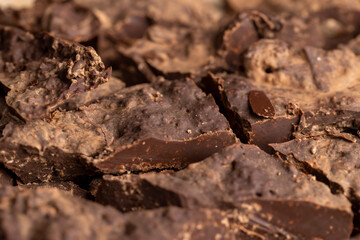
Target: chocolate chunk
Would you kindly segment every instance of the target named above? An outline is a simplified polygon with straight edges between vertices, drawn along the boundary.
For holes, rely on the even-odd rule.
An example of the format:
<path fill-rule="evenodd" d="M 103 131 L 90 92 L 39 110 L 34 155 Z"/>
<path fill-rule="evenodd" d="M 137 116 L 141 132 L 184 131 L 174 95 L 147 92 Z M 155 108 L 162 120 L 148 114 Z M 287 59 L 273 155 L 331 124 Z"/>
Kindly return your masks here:
<path fill-rule="evenodd" d="M 75 4 L 71 2 L 49 4 L 46 8 L 41 18 L 42 24 L 42 30 L 47 31 L 59 37 L 67 39 L 78 42 L 86 42 L 94 38 L 98 35 L 101 28 L 101 22 L 97 16 L 89 9 L 80 5 Z"/>
<path fill-rule="evenodd" d="M 350 142 L 343 139 L 324 136 L 318 136 L 320 137 L 296 139 L 285 143 L 277 144 L 270 144 L 273 148 L 286 156 L 288 160 L 314 174 L 318 179 L 322 179 L 324 183 L 328 184 L 329 188 L 335 193 L 343 193 L 349 200 L 352 204 L 352 208 L 354 213 L 354 233 L 360 230 L 360 192 L 359 185 L 360 163 L 360 144 L 359 137 L 356 143 Z"/>
<path fill-rule="evenodd" d="M 1 208 L 0 218 L 1 222 L 1 233 L 2 239 L 50 239 L 99 239 L 103 238 L 110 239 L 123 239 L 127 240 L 136 239 L 173 239 L 175 235 L 181 239 L 214 239 L 220 235 L 223 239 L 252 239 L 256 237 L 262 237 L 273 238 L 275 235 L 265 229 L 257 229 L 257 222 L 251 211 L 244 209 L 243 211 L 230 209 L 221 210 L 217 209 L 185 209 L 174 207 L 168 207 L 160 209 L 122 214 L 110 207 L 105 207 L 92 202 L 76 198 L 65 192 L 52 188 L 42 188 L 21 190 L 14 188 L 7 188 L 1 192 L 0 198 Z"/>
<path fill-rule="evenodd" d="M 51 118 L 46 121 L 42 120 L 33 121 L 26 124 L 8 124 L 3 131 L 1 160 L 8 168 L 13 170 L 24 182 L 43 181 L 50 181 L 58 179 L 72 179 L 78 176 L 95 173 L 93 166 L 106 173 L 122 173 L 128 171 L 146 171 L 155 169 L 174 168 L 182 168 L 193 162 L 199 161 L 229 145 L 236 141 L 234 134 L 230 131 L 226 119 L 218 112 L 218 108 L 211 96 L 207 96 L 190 80 L 184 81 L 166 81 L 150 85 L 144 84 L 124 89 L 73 110 L 54 112 Z"/>
<path fill-rule="evenodd" d="M 275 114 L 275 110 L 270 101 L 267 97 L 263 91 L 259 91 L 253 90 L 249 92 L 249 103 L 253 112 L 257 115 L 262 117 L 269 118 L 273 117 Z"/>
<path fill-rule="evenodd" d="M 39 35 L 33 35 L 16 28 L 8 27 L 0 27 L 0 36 L 1 40 L 0 45 L 0 80 L 2 88 L 6 89 L 6 103 L 12 108 L 25 120 L 29 120 L 49 117 L 49 114 L 67 99 L 74 95 L 88 91 L 107 81 L 111 72 L 111 68 L 106 69 L 100 58 L 92 48 L 88 48 L 43 34 Z"/>
<path fill-rule="evenodd" d="M 224 32 L 222 38 L 222 44 L 221 48 L 220 53 L 228 64 L 237 68 L 242 65 L 241 55 L 250 45 L 258 40 L 258 34 L 256 29 L 254 25 L 250 19 L 245 14 L 241 14 L 235 21 L 230 24 Z"/>
<path fill-rule="evenodd" d="M 273 142 L 284 142 L 291 139 L 294 125 L 298 123 L 301 111 L 308 112 L 317 112 L 320 107 L 325 112 L 330 112 L 334 109 L 345 111 L 358 111 L 360 100 L 356 93 L 360 87 L 355 77 L 358 71 L 356 64 L 359 60 L 350 50 L 339 50 L 325 51 L 320 49 L 307 47 L 313 53 L 316 63 L 312 64 L 303 51 L 291 47 L 285 43 L 278 40 L 267 40 L 263 39 L 251 45 L 244 55 L 244 63 L 246 78 L 241 76 L 222 73 L 205 77 L 203 83 L 207 91 L 211 92 L 218 103 L 222 108 L 234 131 L 243 142 L 254 143 L 269 152 L 273 151 L 267 144 Z M 251 103 L 249 108 L 249 95 L 250 91 L 264 91 L 274 109 L 273 119 L 264 119 L 255 114 L 263 110 L 253 108 L 257 105 Z M 266 105 L 259 104 L 260 108 Z"/>
<path fill-rule="evenodd" d="M 238 209 L 241 212 L 247 210 L 253 214 L 250 218 L 257 218 L 258 229 L 249 229 L 262 236 L 261 229 L 268 233 L 277 234 L 282 237 L 288 235 L 292 238 L 305 239 L 317 238 L 332 239 L 349 236 L 352 228 L 352 215 L 349 202 L 341 195 L 333 195 L 326 186 L 315 181 L 310 177 L 298 171 L 294 168 L 284 163 L 279 159 L 263 152 L 255 146 L 240 144 L 231 146 L 199 163 L 191 164 L 187 169 L 171 174 L 158 174 L 152 173 L 137 175 L 126 175 L 118 177 L 106 175 L 94 191 L 97 201 L 118 207 L 122 210 L 149 208 L 156 208 L 164 206 L 181 206 L 189 209 L 227 207 Z M 312 228 L 315 223 L 318 228 Z"/>
<path fill-rule="evenodd" d="M 249 79 L 234 75 L 219 74 L 215 75 L 210 75 L 202 80 L 203 82 L 214 96 L 217 101 L 225 110 L 225 114 L 237 136 L 244 142 L 256 144 L 267 151 L 271 150 L 267 143 L 276 142 L 283 142 L 290 139 L 293 131 L 293 125 L 298 123 L 299 119 L 299 109 L 291 105 L 291 99 L 281 93 L 269 88 L 265 85 L 255 84 Z M 255 105 L 255 99 L 252 99 L 254 107 L 249 104 L 249 93 L 253 91 L 259 91 L 259 89 L 266 91 L 269 98 L 269 102 L 273 109 L 267 113 L 263 110 L 264 104 Z M 260 111 L 262 115 L 272 113 L 271 119 L 267 119 L 254 114 Z"/>

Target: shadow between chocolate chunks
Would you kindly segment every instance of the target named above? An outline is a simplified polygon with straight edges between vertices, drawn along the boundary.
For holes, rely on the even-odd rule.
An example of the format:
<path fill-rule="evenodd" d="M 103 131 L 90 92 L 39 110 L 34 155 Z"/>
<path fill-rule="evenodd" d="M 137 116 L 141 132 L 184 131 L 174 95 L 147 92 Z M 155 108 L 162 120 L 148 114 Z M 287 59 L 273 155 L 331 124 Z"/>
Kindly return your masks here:
<path fill-rule="evenodd" d="M 111 68 L 106 69 L 100 58 L 97 54 L 94 49 L 86 47 L 44 34 L 39 34 L 35 35 L 13 27 L 1 26 L 0 31 L 0 82 L 6 93 L 5 99 L 8 106 L 15 110 L 17 114 L 27 121 L 43 118 L 48 118 L 51 112 L 55 110 L 62 103 L 74 95 L 88 91 L 107 81 L 111 74 Z"/>
<path fill-rule="evenodd" d="M 232 132 L 225 118 L 221 115 L 215 102 L 210 95 L 206 96 L 195 84 L 191 79 L 180 81 L 167 81 L 151 84 L 144 84 L 122 89 L 108 96 L 103 97 L 73 110 L 58 110 L 52 113 L 51 118 L 45 121 L 40 119 L 23 124 L 10 123 L 4 127 L 0 149 L 1 159 L 5 166 L 13 171 L 25 182 L 62 180 L 71 179 L 81 175 L 92 174 L 99 172 L 119 174 L 129 171 L 145 171 L 172 168 L 176 169 L 183 168 L 190 163 L 200 161 L 223 148 L 236 142 L 236 137 Z"/>
<path fill-rule="evenodd" d="M 258 226 L 245 226 L 244 232 L 255 232 L 260 238 L 279 239 L 287 238 L 298 239 L 339 239 L 350 236 L 352 228 L 352 214 L 350 204 L 343 195 L 333 195 L 327 186 L 318 182 L 277 157 L 269 155 L 253 145 L 235 144 L 224 149 L 199 163 L 190 164 L 188 168 L 175 173 L 147 173 L 138 175 L 130 174 L 119 176 L 105 176 L 100 180 L 94 181 L 92 192 L 98 202 L 115 207 L 121 211 L 130 211 L 142 209 L 152 209 L 167 206 L 179 206 L 190 209 L 209 208 L 234 209 L 247 212 L 248 222 L 254 222 Z"/>

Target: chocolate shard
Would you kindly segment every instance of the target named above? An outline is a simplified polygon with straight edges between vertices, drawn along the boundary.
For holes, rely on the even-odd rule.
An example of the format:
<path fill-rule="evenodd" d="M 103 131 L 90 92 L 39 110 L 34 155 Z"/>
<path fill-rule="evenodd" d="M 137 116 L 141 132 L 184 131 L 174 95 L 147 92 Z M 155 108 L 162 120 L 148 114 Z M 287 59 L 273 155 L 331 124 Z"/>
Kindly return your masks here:
<path fill-rule="evenodd" d="M 259 39 L 258 33 L 252 21 L 248 18 L 247 14 L 240 14 L 237 18 L 228 25 L 225 30 L 222 34 L 221 45 L 219 52 L 220 54 L 225 60 L 227 64 L 235 68 L 239 68 L 242 64 L 241 54 L 253 43 Z"/>
<path fill-rule="evenodd" d="M 34 35 L 16 28 L 10 27 L 0 27 L 0 52 L 1 56 L 0 61 L 0 80 L 2 88 L 6 89 L 6 95 L 5 99 L 8 106 L 15 110 L 19 116 L 26 120 L 30 120 L 49 117 L 50 113 L 66 100 L 73 96 L 90 90 L 107 81 L 111 73 L 111 68 L 106 69 L 100 58 L 92 48 L 89 48 L 44 34 Z"/>
<path fill-rule="evenodd" d="M 249 103 L 253 112 L 257 115 L 262 117 L 269 118 L 273 117 L 275 114 L 275 109 L 266 95 L 263 91 L 259 91 L 253 90 L 249 92 Z"/>
<path fill-rule="evenodd" d="M 139 85 L 123 89 L 72 110 L 60 110 L 53 113 L 50 119 L 46 121 L 40 119 L 24 124 L 10 123 L 4 128 L 1 140 L 1 160 L 6 167 L 14 171 L 24 182 L 64 180 L 69 180 L 84 175 L 90 175 L 95 173 L 95 166 L 101 172 L 118 174 L 128 171 L 147 171 L 157 169 L 178 168 L 184 168 L 190 163 L 199 161 L 229 145 L 237 141 L 226 120 L 220 113 L 212 97 L 206 95 L 196 86 L 191 79 L 181 81 L 164 81 L 159 83 Z"/>
<path fill-rule="evenodd" d="M 117 207 L 123 211 L 135 209 L 149 209 L 167 206 L 180 206 L 191 209 L 206 208 L 224 208 L 239 209 L 240 212 L 247 211 L 251 213 L 249 219 L 257 220 L 258 228 L 249 229 L 263 237 L 261 231 L 278 235 L 281 239 L 285 236 L 296 239 L 310 239 L 314 238 L 333 239 L 344 237 L 349 237 L 352 229 L 352 214 L 349 203 L 343 195 L 333 195 L 327 186 L 314 180 L 276 157 L 269 155 L 252 145 L 236 144 L 198 163 L 192 164 L 186 169 L 175 173 L 166 173 L 160 174 L 150 173 L 138 175 L 106 176 L 95 185 L 93 192 L 97 201 Z M 314 223 L 318 228 L 313 228 Z"/>

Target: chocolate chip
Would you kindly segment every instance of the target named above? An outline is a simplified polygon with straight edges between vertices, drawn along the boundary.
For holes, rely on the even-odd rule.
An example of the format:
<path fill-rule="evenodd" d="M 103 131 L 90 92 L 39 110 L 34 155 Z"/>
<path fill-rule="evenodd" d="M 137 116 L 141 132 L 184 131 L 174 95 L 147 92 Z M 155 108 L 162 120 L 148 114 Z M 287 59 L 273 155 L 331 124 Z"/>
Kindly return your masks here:
<path fill-rule="evenodd" d="M 275 114 L 275 110 L 272 104 L 268 98 L 263 91 L 259 91 L 254 90 L 250 91 L 248 99 L 249 99 L 249 103 L 252 110 L 255 114 L 262 117 L 269 118 L 273 117 Z"/>

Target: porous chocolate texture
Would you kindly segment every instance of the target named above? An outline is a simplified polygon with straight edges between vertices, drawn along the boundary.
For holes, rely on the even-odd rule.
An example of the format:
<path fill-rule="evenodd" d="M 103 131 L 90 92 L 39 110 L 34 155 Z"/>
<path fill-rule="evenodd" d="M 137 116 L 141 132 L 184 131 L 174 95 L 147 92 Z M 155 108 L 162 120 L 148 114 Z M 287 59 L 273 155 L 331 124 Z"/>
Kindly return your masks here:
<path fill-rule="evenodd" d="M 290 139 L 295 125 L 299 124 L 300 116 L 304 111 L 308 115 L 314 115 L 318 112 L 329 113 L 338 111 L 347 112 L 357 112 L 360 105 L 358 93 L 360 85 L 357 79 L 359 58 L 351 51 L 347 49 L 326 51 L 315 47 L 307 47 L 303 49 L 293 48 L 284 42 L 277 40 L 260 40 L 249 47 L 244 56 L 245 76 L 234 75 L 224 73 L 215 75 L 211 74 L 204 78 L 203 82 L 207 91 L 211 92 L 223 110 L 234 130 L 243 142 L 253 143 L 268 151 L 272 150 L 266 144 L 273 142 L 284 142 Z M 264 97 L 257 104 L 258 110 L 254 110 L 252 103 L 254 99 L 250 94 L 254 91 L 261 91 Z M 269 116 L 265 115 L 264 109 L 274 109 Z"/>
<path fill-rule="evenodd" d="M 24 182 L 39 181 L 50 181 L 56 179 L 70 179 L 80 175 L 94 173 L 94 166 L 102 172 L 109 173 L 122 173 L 128 171 L 145 171 L 157 169 L 172 168 L 178 169 L 186 166 L 190 163 L 199 161 L 237 141 L 225 118 L 220 113 L 211 95 L 207 96 L 195 85 L 193 81 L 188 79 L 183 81 L 165 81 L 151 85 L 145 84 L 127 88 L 70 111 L 57 111 L 53 113 L 51 118 L 46 121 L 42 120 L 35 120 L 26 124 L 8 124 L 3 131 L 4 136 L 1 140 L 1 160 L 7 168 L 12 169 Z"/>
<path fill-rule="evenodd" d="M 44 34 L 35 35 L 16 28 L 4 26 L 0 28 L 0 78 L 2 94 L 5 98 L 5 102 L 11 109 L 17 113 L 18 117 L 26 121 L 37 119 L 50 117 L 51 112 L 55 110 L 60 104 L 74 95 L 88 91 L 107 81 L 111 73 L 111 68 L 106 69 L 100 58 L 93 49 Z"/>
<path fill-rule="evenodd" d="M 30 239 L 42 239 L 46 240 L 55 239 L 75 240 L 82 239 L 157 239 L 197 239 L 201 240 L 221 238 L 226 240 L 239 239 L 257 239 L 264 236 L 245 228 L 249 226 L 257 227 L 257 223 L 247 216 L 251 216 L 251 211 L 209 209 L 203 208 L 189 210 L 175 207 L 168 207 L 159 209 L 123 214 L 119 213 L 116 209 L 74 197 L 67 193 L 53 188 L 22 189 L 6 188 L 1 191 L 0 200 L 1 206 L 0 219 L 2 223 L 0 231 L 1 238 L 5 240 Z M 269 239 L 274 239 L 273 235 L 267 234 L 265 229 L 257 229 Z M 280 236 L 275 239 L 286 239 Z"/>
<path fill-rule="evenodd" d="M 212 156 L 198 163 L 192 164 L 186 169 L 172 174 L 159 174 L 149 173 L 140 175 L 104 176 L 102 180 L 95 182 L 93 191 L 97 201 L 107 205 L 111 205 L 122 211 L 147 208 L 157 208 L 163 206 L 180 206 L 185 208 L 196 209 L 200 207 L 214 208 L 247 210 L 251 212 L 249 219 L 256 221 L 257 227 L 244 229 L 258 234 L 264 239 L 261 230 L 273 236 L 268 239 L 277 239 L 275 236 L 297 239 L 312 239 L 316 238 L 331 239 L 349 237 L 352 229 L 352 215 L 350 204 L 343 195 L 333 195 L 327 186 L 304 174 L 291 165 L 276 157 L 267 154 L 254 145 L 235 144 Z"/>

